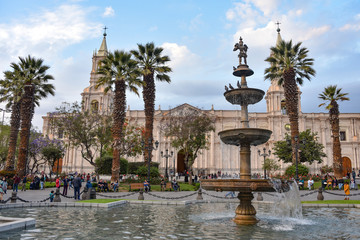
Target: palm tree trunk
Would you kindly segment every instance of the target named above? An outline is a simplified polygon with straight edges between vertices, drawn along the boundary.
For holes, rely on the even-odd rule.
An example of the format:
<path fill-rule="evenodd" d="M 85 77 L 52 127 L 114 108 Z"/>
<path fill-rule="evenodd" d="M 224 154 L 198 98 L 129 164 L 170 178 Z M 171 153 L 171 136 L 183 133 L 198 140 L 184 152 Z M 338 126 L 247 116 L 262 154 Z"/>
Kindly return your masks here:
<path fill-rule="evenodd" d="M 21 103 L 21 125 L 20 140 L 19 153 L 17 167 L 17 172 L 20 178 L 26 175 L 26 167 L 28 150 L 29 140 L 30 135 L 31 123 L 33 115 L 34 107 L 33 108 L 34 92 L 35 89 L 33 84 L 29 84 L 24 86 L 24 96 Z"/>
<path fill-rule="evenodd" d="M 330 110 L 329 115 L 330 113 L 330 121 L 333 140 L 333 163 L 334 173 L 335 177 L 339 178 L 344 176 L 343 172 L 342 171 L 342 160 L 341 149 L 339 129 L 339 107 L 336 101 L 332 101 L 331 104 L 333 106 Z"/>
<path fill-rule="evenodd" d="M 119 145 L 122 140 L 123 136 L 123 128 L 125 120 L 126 114 L 126 86 L 124 81 L 115 81 L 115 93 L 114 100 L 113 123 L 112 131 L 113 137 L 113 154 L 112 169 L 112 173 L 111 182 L 115 182 L 119 180 L 120 168 L 120 156 Z"/>
<path fill-rule="evenodd" d="M 19 100 L 18 102 L 14 102 L 12 106 L 12 110 L 10 124 L 10 130 L 9 147 L 6 161 L 5 170 L 10 171 L 14 170 L 15 168 L 15 157 L 17 142 L 20 124 L 20 108 L 21 104 Z"/>
<path fill-rule="evenodd" d="M 155 102 L 155 88 L 154 75 L 153 73 L 144 76 L 144 80 L 145 84 L 143 88 L 144 110 L 145 108 L 145 132 L 144 136 L 145 140 L 144 159 L 146 163 L 147 160 L 151 162 L 152 151 L 153 129 L 154 116 Z M 149 139 L 151 139 L 151 142 L 149 142 Z"/>
<path fill-rule="evenodd" d="M 295 141 L 295 136 L 299 136 L 298 112 L 298 92 L 297 85 L 295 79 L 295 73 L 294 71 L 291 67 L 290 69 L 284 72 L 284 93 L 286 102 L 286 106 L 289 120 L 291 128 L 291 133 L 292 155 L 292 159 L 294 165 L 296 161 L 296 144 L 298 144 L 299 143 Z M 300 159 L 298 154 L 298 161 Z"/>

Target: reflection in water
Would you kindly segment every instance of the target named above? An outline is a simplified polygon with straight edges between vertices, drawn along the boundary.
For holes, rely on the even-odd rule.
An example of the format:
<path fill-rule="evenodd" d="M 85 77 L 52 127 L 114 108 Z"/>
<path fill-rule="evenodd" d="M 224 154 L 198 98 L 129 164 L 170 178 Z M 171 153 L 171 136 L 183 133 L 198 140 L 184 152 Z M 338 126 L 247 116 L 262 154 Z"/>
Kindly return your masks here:
<path fill-rule="evenodd" d="M 218 203 L 214 204 L 200 204 L 183 206 L 157 205 L 128 205 L 108 210 L 101 209 L 51 208 L 16 209 L 0 210 L 1 216 L 18 217 L 36 217 L 36 228 L 26 230 L 1 234 L 0 239 L 320 239 L 324 238 L 331 239 L 360 239 L 360 232 L 356 219 L 360 219 L 360 209 L 344 209 L 312 208 L 303 210 L 303 218 L 285 217 L 278 217 L 273 214 L 271 205 L 255 205 L 260 222 L 253 226 L 239 226 L 232 222 L 237 204 L 227 203 Z"/>

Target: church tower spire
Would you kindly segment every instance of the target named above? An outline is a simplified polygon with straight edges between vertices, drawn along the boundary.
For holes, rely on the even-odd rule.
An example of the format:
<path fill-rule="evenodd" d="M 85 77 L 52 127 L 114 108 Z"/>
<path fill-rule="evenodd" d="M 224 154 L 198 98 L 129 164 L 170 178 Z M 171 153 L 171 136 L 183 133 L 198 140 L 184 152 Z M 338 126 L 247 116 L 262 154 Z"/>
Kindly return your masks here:
<path fill-rule="evenodd" d="M 285 115 L 287 114 L 284 94 L 284 90 L 283 86 L 279 86 L 277 81 L 273 80 L 267 92 L 265 97 L 267 105 L 267 112 L 273 115 Z M 282 40 L 279 25 L 282 23 L 276 22 L 277 28 L 276 30 L 277 32 L 276 46 L 279 45 Z M 301 92 L 299 88 L 298 89 L 298 97 L 299 101 L 298 104 L 299 112 L 301 112 Z M 271 51 L 270 55 L 274 54 Z"/>
<path fill-rule="evenodd" d="M 106 38 L 107 34 L 106 33 L 106 29 L 108 29 L 105 25 L 104 30 L 103 39 L 99 50 L 97 54 L 97 56 L 106 56 L 107 52 L 107 47 Z"/>
<path fill-rule="evenodd" d="M 108 114 L 112 111 L 113 98 L 113 93 L 110 91 L 105 94 L 104 91 L 104 87 L 100 86 L 96 89 L 96 83 L 101 76 L 97 73 L 98 67 L 101 61 L 107 56 L 108 52 L 107 46 L 106 39 L 107 34 L 106 33 L 107 27 L 104 27 L 103 39 L 99 50 L 94 52 L 92 59 L 92 67 L 90 75 L 90 85 L 86 88 L 85 88 L 81 94 L 82 98 L 82 104 L 83 110 L 97 111 L 101 113 Z"/>

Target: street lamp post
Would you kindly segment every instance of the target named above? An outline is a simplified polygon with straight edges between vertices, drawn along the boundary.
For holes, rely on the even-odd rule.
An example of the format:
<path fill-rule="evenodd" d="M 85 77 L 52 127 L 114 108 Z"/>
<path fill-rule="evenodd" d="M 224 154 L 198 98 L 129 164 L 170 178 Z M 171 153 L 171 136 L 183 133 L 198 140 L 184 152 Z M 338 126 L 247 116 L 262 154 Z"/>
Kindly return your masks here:
<path fill-rule="evenodd" d="M 149 138 L 148 140 L 148 144 L 149 145 L 145 146 L 145 142 L 143 141 L 141 141 L 141 145 L 144 150 L 148 150 L 148 155 L 147 159 L 148 163 L 148 170 L 147 179 L 149 183 L 150 181 L 150 170 L 151 154 L 152 150 L 157 150 L 159 145 L 159 143 L 156 139 L 155 144 L 155 148 L 152 144 L 153 139 L 151 138 Z"/>
<path fill-rule="evenodd" d="M 165 150 L 165 155 L 164 155 L 162 150 L 161 152 L 161 157 L 165 157 L 166 159 L 166 165 L 165 176 L 167 182 L 169 180 L 168 169 L 168 160 L 169 156 L 171 158 L 173 155 L 173 151 L 171 151 L 169 155 L 168 150 L 168 149 Z"/>
<path fill-rule="evenodd" d="M 260 150 L 258 150 L 258 152 L 259 156 L 263 156 L 264 158 L 264 179 L 266 179 L 266 172 L 265 163 L 266 157 L 270 156 L 271 154 L 271 150 L 268 150 L 268 154 L 266 153 L 266 149 L 264 146 L 263 151 L 262 155 Z"/>
<path fill-rule="evenodd" d="M 175 169 L 176 171 L 175 166 L 175 158 L 174 156 L 173 163 L 173 176 L 174 178 L 176 176 Z"/>

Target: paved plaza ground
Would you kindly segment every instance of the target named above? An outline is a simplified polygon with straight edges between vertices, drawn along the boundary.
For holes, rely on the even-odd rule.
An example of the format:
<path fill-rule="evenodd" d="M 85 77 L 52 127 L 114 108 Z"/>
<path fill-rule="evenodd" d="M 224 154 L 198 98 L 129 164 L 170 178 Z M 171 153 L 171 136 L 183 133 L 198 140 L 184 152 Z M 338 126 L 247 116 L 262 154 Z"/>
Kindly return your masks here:
<path fill-rule="evenodd" d="M 194 191 L 184 191 L 176 192 L 172 191 L 160 192 L 156 191 L 152 191 L 149 193 L 144 193 L 145 200 L 166 200 L 173 201 L 196 200 L 198 194 Z M 17 196 L 25 200 L 30 201 L 40 201 L 46 198 L 48 198 L 51 190 L 55 190 L 55 188 L 47 188 L 43 190 L 35 190 L 19 191 Z M 97 192 L 97 199 L 105 199 L 111 197 L 115 198 L 130 199 L 138 199 L 139 193 L 137 192 L 101 192 L 100 195 Z M 223 192 L 207 191 L 203 190 L 203 194 L 202 195 L 204 200 L 213 201 L 239 201 L 236 199 L 226 199 L 224 198 L 227 192 Z M 344 190 L 328 190 L 324 194 L 323 192 L 324 200 L 344 200 Z M 305 190 L 300 190 L 301 201 L 316 201 L 318 193 L 313 191 Z M 274 193 L 263 193 L 262 195 L 264 201 L 274 201 L 275 199 Z M 355 196 L 350 196 L 350 200 L 360 200 L 360 190 L 351 190 L 350 194 L 355 194 Z M 61 195 L 61 202 L 75 202 L 74 198 L 66 198 Z M 4 200 L 9 199 L 7 198 L 11 197 L 12 190 L 9 190 L 4 196 Z M 71 197 L 74 195 L 73 189 L 68 189 L 68 196 Z M 254 195 L 254 200 L 256 201 L 258 195 L 256 192 Z M 61 187 L 61 192 L 63 190 Z M 132 193 L 135 194 L 128 195 Z"/>

